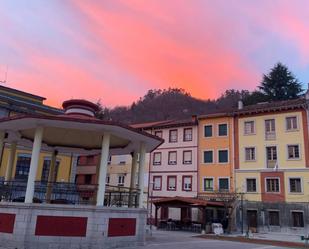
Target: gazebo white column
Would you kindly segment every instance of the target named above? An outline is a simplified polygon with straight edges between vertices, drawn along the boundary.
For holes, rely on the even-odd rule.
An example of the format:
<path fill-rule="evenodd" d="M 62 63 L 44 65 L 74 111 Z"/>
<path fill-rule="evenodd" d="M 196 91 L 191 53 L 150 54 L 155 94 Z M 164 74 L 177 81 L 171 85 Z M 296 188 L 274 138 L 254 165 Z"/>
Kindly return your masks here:
<path fill-rule="evenodd" d="M 101 155 L 99 171 L 98 188 L 97 198 L 97 202 L 96 205 L 99 206 L 104 206 L 105 189 L 106 181 L 107 168 L 109 155 L 110 138 L 110 134 L 108 133 L 104 133 L 103 140 L 102 139 Z"/>
<path fill-rule="evenodd" d="M 25 203 L 32 203 L 34 194 L 35 180 L 37 172 L 38 165 L 40 152 L 41 148 L 43 133 L 43 127 L 37 127 L 35 131 L 35 133 L 32 151 L 30 166 L 30 170 L 29 172 L 27 185 L 25 199 Z"/>
<path fill-rule="evenodd" d="M 12 179 L 12 175 L 14 164 L 16 151 L 17 145 L 17 144 L 15 141 L 11 143 L 10 147 L 10 151 L 7 163 L 7 166 L 5 174 L 5 181 L 10 181 Z"/>
<path fill-rule="evenodd" d="M 134 150 L 132 158 L 131 173 L 130 185 L 130 189 L 136 188 L 136 175 L 137 167 L 138 153 L 135 151 Z"/>
<path fill-rule="evenodd" d="M 139 164 L 138 181 L 139 188 L 140 192 L 139 197 L 139 208 L 141 208 L 143 207 L 144 183 L 144 174 L 145 162 L 146 150 L 145 143 L 143 142 L 141 142 L 140 147 L 140 153 Z"/>
<path fill-rule="evenodd" d="M 130 184 L 129 197 L 129 201 L 128 206 L 131 207 L 132 207 L 133 202 L 133 198 L 132 193 L 134 188 L 135 190 L 136 186 L 136 177 L 137 165 L 138 153 L 135 151 L 134 150 L 132 157 L 131 173 Z"/>

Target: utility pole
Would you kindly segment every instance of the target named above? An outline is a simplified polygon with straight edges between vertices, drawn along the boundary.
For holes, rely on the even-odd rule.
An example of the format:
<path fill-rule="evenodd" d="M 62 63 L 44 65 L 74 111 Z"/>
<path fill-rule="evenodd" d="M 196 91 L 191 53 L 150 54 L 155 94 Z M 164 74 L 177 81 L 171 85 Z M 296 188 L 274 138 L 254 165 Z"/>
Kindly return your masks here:
<path fill-rule="evenodd" d="M 241 197 L 241 233 L 243 234 L 244 230 L 244 226 L 243 228 L 244 222 L 244 212 L 243 201 L 243 197 L 244 193 L 240 193 Z"/>

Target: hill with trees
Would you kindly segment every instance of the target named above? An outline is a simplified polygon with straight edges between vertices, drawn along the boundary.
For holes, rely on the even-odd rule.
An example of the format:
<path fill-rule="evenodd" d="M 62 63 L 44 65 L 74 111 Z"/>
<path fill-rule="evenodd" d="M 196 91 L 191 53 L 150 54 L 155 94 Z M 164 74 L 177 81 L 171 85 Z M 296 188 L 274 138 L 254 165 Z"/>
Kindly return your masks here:
<path fill-rule="evenodd" d="M 131 106 L 118 106 L 111 109 L 104 107 L 99 101 L 100 110 L 97 114 L 98 118 L 106 120 L 120 121 L 127 124 L 173 119 L 184 119 L 189 118 L 193 115 L 207 114 L 237 107 L 238 100 L 242 100 L 245 105 L 251 105 L 260 102 L 268 102 L 280 100 L 294 99 L 302 95 L 303 91 L 299 82 L 286 66 L 278 62 L 268 74 L 264 74 L 261 82 L 257 89 L 251 92 L 247 90 L 240 90 L 230 89 L 225 91 L 219 98 L 211 100 L 212 99 L 203 100 L 195 98 L 183 89 L 178 88 L 158 89 L 149 90 L 146 94 L 137 101 L 133 102 Z"/>

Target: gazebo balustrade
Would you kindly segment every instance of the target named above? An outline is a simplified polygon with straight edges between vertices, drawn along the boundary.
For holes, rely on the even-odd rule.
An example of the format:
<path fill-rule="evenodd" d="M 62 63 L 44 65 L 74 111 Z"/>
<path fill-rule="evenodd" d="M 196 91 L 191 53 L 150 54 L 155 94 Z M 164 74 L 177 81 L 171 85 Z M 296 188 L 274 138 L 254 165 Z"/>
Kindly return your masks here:
<path fill-rule="evenodd" d="M 34 193 L 32 202 L 37 203 L 66 204 L 95 205 L 96 203 L 95 197 L 99 186 L 95 184 L 90 185 L 61 182 L 36 181 L 34 187 Z M 140 191 L 134 187 L 134 189 L 118 186 L 106 185 L 106 188 L 104 198 L 104 206 L 115 207 L 138 207 L 138 203 Z M 24 202 L 27 186 L 27 182 L 18 180 L 6 181 L 0 181 L 0 201 L 13 202 Z"/>

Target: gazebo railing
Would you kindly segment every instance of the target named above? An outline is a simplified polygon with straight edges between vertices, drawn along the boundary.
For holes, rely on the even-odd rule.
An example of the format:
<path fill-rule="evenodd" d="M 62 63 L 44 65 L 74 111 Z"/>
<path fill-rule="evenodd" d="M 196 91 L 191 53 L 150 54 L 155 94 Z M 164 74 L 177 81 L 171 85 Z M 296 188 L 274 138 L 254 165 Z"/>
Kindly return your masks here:
<path fill-rule="evenodd" d="M 59 182 L 49 182 L 37 181 L 35 184 L 35 189 L 33 201 L 35 203 L 67 204 L 72 204 L 79 205 L 83 204 L 88 205 L 95 205 L 98 186 L 96 185 L 90 185 Z M 138 190 L 119 186 L 114 186 L 106 185 L 104 205 L 111 207 L 138 207 L 139 192 Z M 12 181 L 0 181 L 0 201 L 15 202 L 24 202 L 27 184 L 27 181 L 21 181 L 16 180 Z"/>

